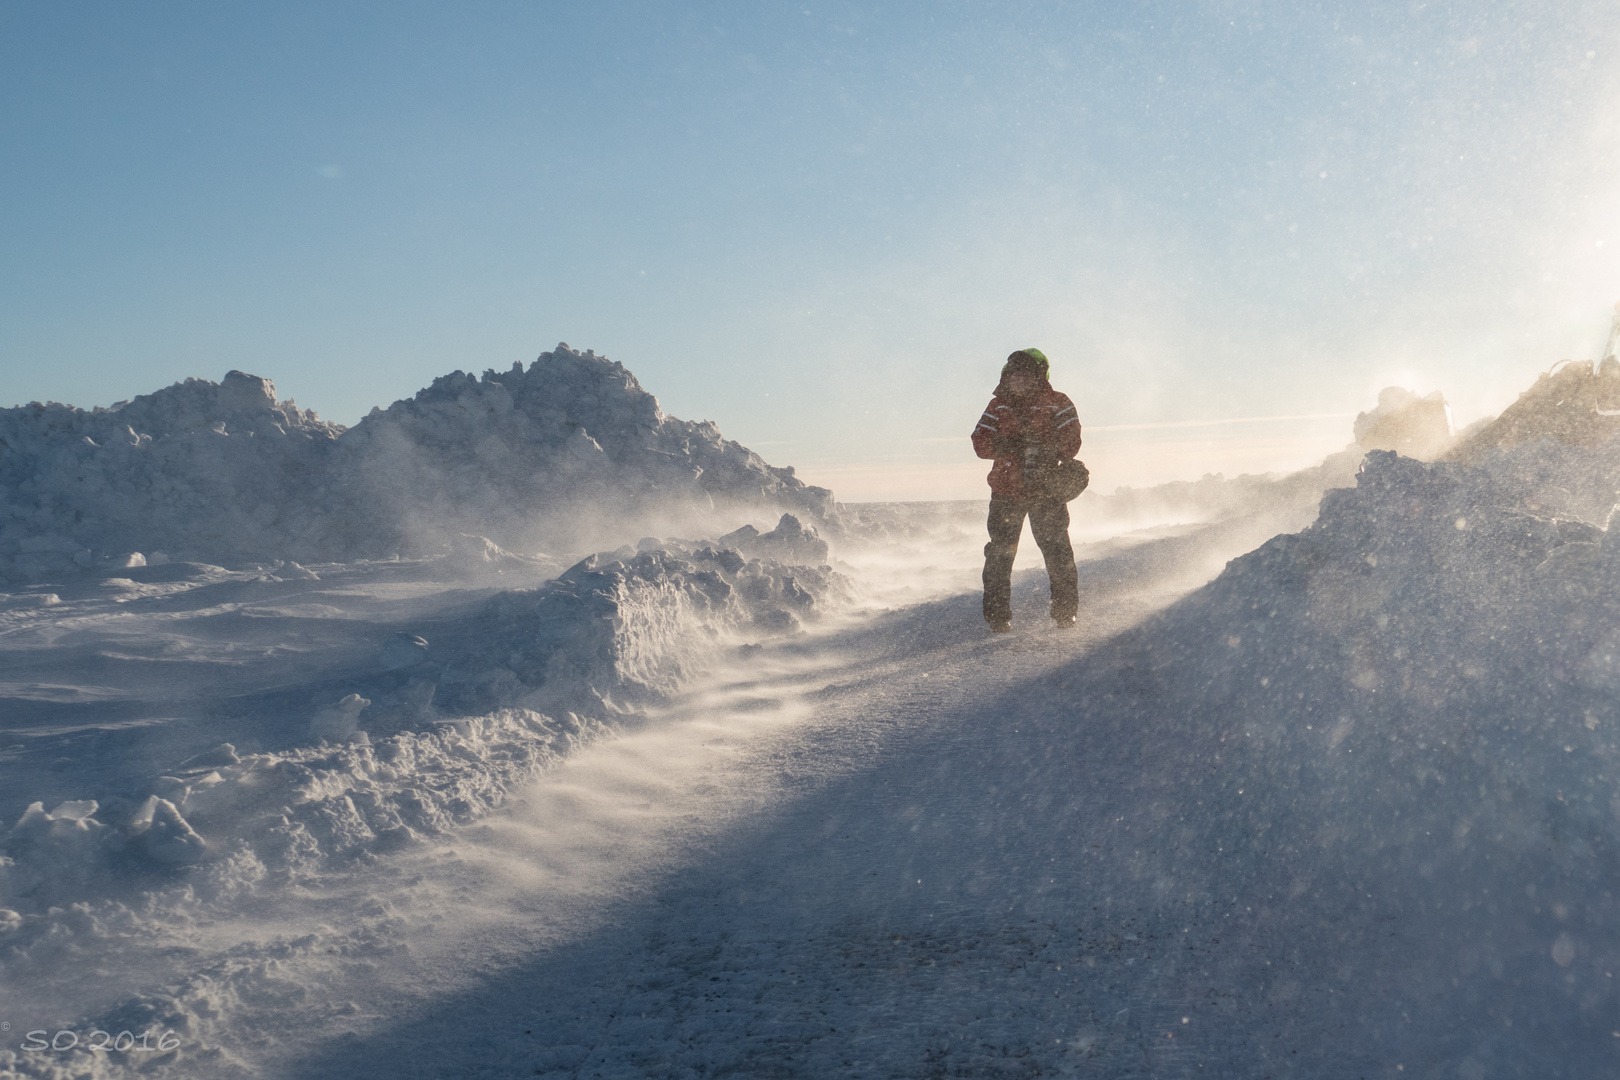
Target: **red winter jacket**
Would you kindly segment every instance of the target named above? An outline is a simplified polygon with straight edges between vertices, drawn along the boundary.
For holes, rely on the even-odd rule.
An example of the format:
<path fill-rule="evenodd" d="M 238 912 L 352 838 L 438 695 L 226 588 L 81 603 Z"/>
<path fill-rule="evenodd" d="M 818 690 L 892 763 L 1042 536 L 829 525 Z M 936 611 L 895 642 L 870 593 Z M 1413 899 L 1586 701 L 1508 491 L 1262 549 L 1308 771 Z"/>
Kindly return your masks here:
<path fill-rule="evenodd" d="M 1039 389 L 1024 399 L 1014 399 L 999 387 L 970 438 L 979 458 L 995 459 L 987 478 L 993 498 L 1021 501 L 1025 498 L 1024 481 L 1024 447 L 1030 439 L 1038 440 L 1044 448 L 1072 459 L 1081 447 L 1081 428 L 1074 405 L 1067 396 L 1054 390 L 1044 379 Z"/>

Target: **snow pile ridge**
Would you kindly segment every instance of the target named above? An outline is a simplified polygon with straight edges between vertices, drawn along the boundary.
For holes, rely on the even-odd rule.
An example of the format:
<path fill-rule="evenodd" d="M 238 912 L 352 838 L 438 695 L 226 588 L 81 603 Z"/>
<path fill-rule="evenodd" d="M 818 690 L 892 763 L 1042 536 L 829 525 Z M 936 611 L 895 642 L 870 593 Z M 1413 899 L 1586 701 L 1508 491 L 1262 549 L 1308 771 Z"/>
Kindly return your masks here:
<path fill-rule="evenodd" d="M 797 480 L 791 468 L 774 468 L 740 444 L 724 439 L 713 422 L 696 423 L 668 417 L 623 364 L 561 344 L 529 366 L 479 376 L 458 372 L 440 378 L 412 398 L 375 411 L 342 438 L 338 469 L 359 535 L 382 527 L 395 551 L 429 547 L 443 539 L 421 523 L 465 522 L 503 546 L 573 546 L 604 533 L 604 523 L 663 515 L 680 518 L 771 505 L 821 518 L 832 512 L 832 493 Z"/>
<path fill-rule="evenodd" d="M 1424 460 L 1433 459 L 1450 447 L 1454 440 L 1449 406 L 1440 392 L 1436 391 L 1422 397 L 1402 387 L 1388 387 L 1379 392 L 1377 405 L 1373 411 L 1358 413 L 1353 426 L 1354 438 L 1365 449 L 1391 450 Z"/>
<path fill-rule="evenodd" d="M 1494 449 L 1512 447 L 1531 440 L 1544 439 L 1575 446 L 1593 447 L 1613 441 L 1620 432 L 1620 363 L 1595 364 L 1584 362 L 1566 362 L 1551 372 L 1545 373 L 1499 416 L 1470 430 L 1448 453 L 1452 459 L 1474 464 Z"/>
<path fill-rule="evenodd" d="M 1350 694 L 1428 685 L 1449 700 L 1472 684 L 1455 680 L 1459 665 L 1489 668 L 1499 681 L 1514 673 L 1532 680 L 1541 660 L 1570 650 L 1585 655 L 1606 619 L 1620 620 L 1620 607 L 1606 601 L 1575 622 L 1563 619 L 1560 606 L 1575 594 L 1588 598 L 1594 581 L 1607 580 L 1608 563 L 1595 578 L 1586 577 L 1609 546 L 1606 532 L 1584 520 L 1539 514 L 1525 508 L 1535 495 L 1489 470 L 1445 462 L 1426 464 L 1385 451 L 1370 452 L 1355 488 L 1327 492 L 1316 523 L 1301 533 L 1281 536 L 1231 563 L 1224 574 L 1189 602 L 1201 628 L 1227 617 L 1233 621 L 1219 639 L 1234 639 L 1247 665 L 1258 662 L 1251 649 L 1269 650 L 1265 676 L 1281 680 L 1296 677 L 1288 658 L 1323 653 L 1335 662 L 1313 665 L 1316 680 L 1332 669 L 1348 684 L 1332 690 Z M 1206 650 L 1212 673 L 1233 669 L 1233 654 Z M 1565 580 L 1578 563 L 1586 580 Z"/>
<path fill-rule="evenodd" d="M 129 551 L 217 551 L 239 559 L 262 558 L 296 544 L 305 522 L 288 509 L 299 504 L 310 475 L 319 471 L 343 429 L 276 397 L 270 381 L 232 370 L 220 384 L 194 378 L 128 402 L 89 411 L 53 403 L 0 410 L 0 573 L 29 579 L 93 564 L 101 557 Z"/>
<path fill-rule="evenodd" d="M 501 803 L 507 790 L 558 761 L 580 743 L 632 719 L 637 706 L 665 699 L 728 649 L 748 640 L 797 630 L 847 593 L 847 582 L 827 566 L 784 564 L 703 543 L 648 540 L 641 547 L 593 555 L 538 589 L 499 592 L 472 614 L 437 626 L 432 640 L 401 632 L 383 644 L 377 672 L 350 680 L 356 688 L 299 723 L 267 715 L 241 734 L 261 742 L 279 728 L 299 746 L 242 755 L 231 742 L 178 763 L 167 773 L 129 790 L 85 793 L 50 810 L 36 801 L 0 840 L 0 918 L 18 926 L 51 924 L 47 909 L 91 897 L 122 877 L 193 864 L 206 879 L 228 854 L 237 874 L 248 860 L 257 876 L 313 873 L 333 858 L 388 849 L 481 815 Z M 807 544 L 815 535 L 786 515 L 776 530 Z"/>
<path fill-rule="evenodd" d="M 715 424 L 672 419 L 622 364 L 560 345 L 528 366 L 476 376 L 457 371 L 347 430 L 277 398 L 269 380 L 232 370 L 219 384 L 195 378 L 105 410 L 36 403 L 0 412 L 0 577 L 35 581 L 134 552 L 223 564 L 293 560 L 305 563 L 432 553 L 472 532 L 512 550 L 584 548 L 617 541 L 627 526 L 641 533 L 653 520 L 674 528 L 771 509 L 827 520 L 833 497 L 722 436 Z"/>
<path fill-rule="evenodd" d="M 1357 1003 L 1340 1011 L 1373 1062 L 1423 1061 L 1451 1075 L 1485 1075 L 1455 1067 L 1487 1045 L 1490 1068 L 1508 1076 L 1599 1076 L 1612 1058 L 1620 913 L 1620 540 L 1601 525 L 1616 496 L 1588 515 L 1568 515 L 1564 482 L 1610 469 L 1609 450 L 1532 441 L 1495 451 L 1494 466 L 1421 462 L 1386 451 L 1370 452 L 1353 488 L 1329 491 L 1314 524 L 1233 560 L 1215 581 L 1070 667 L 1059 682 L 1067 715 L 1054 723 L 1056 780 L 1097 746 L 1118 742 L 1141 825 L 1118 845 L 1128 856 L 1106 891 L 1157 912 L 1176 941 L 1201 903 L 1220 920 L 1233 991 L 1263 1007 L 1267 996 L 1313 985 Z M 1337 1075 L 1338 1062 L 1309 1063 L 1306 1075 Z M 1245 1036 L 1256 1051 L 1271 1043 L 1270 1029 Z M 1268 952 L 1266 972 L 1250 966 L 1249 949 Z M 1286 972 L 1270 970 L 1287 942 Z M 1356 1060 L 1349 1076 L 1378 1072 Z"/>
<path fill-rule="evenodd" d="M 1439 1016 L 1516 1015 L 1515 1039 L 1499 1048 L 1503 1072 L 1521 1075 L 1586 1075 L 1558 1067 L 1573 1039 L 1608 1033 L 1619 998 L 1608 975 L 1620 959 L 1614 873 L 1620 837 L 1620 541 L 1590 521 L 1527 509 L 1559 501 L 1534 483 L 1546 443 L 1531 443 L 1490 469 L 1370 452 L 1355 488 L 1329 491 L 1315 524 L 1232 561 L 1215 581 L 1117 642 L 1088 679 L 1078 671 L 1070 688 L 1081 708 L 1114 707 L 1158 775 L 1208 777 L 1184 795 L 1193 827 L 1186 848 L 1222 851 L 1223 888 L 1284 909 L 1292 889 L 1343 898 L 1344 929 L 1363 945 L 1332 954 L 1344 981 L 1389 982 Z M 1576 449 L 1590 469 L 1608 469 L 1604 454 Z M 1398 935 L 1373 920 L 1398 911 Z M 1367 1020 L 1401 1030 L 1398 1015 Z"/>
<path fill-rule="evenodd" d="M 0 978 L 13 986 L 43 980 L 73 956 L 94 954 L 114 938 L 149 938 L 233 912 L 292 888 L 320 889 L 337 875 L 425 838 L 444 836 L 502 806 L 511 791 L 603 735 L 642 722 L 636 708 L 672 695 L 722 654 L 814 621 L 847 592 L 847 582 L 828 567 L 776 562 L 710 543 L 646 539 L 639 546 L 591 555 L 540 588 L 497 592 L 475 609 L 439 620 L 425 636 L 401 631 L 380 643 L 375 664 L 334 684 L 328 677 L 316 681 L 330 704 L 300 713 L 278 686 L 256 706 L 241 699 L 232 738 L 144 780 L 134 777 L 53 805 L 35 801 L 0 838 Z M 92 1023 L 130 1015 L 199 1043 L 218 1021 L 217 994 L 252 993 L 282 944 L 235 947 L 201 990 L 167 987 L 126 1000 Z M 816 532 L 785 514 L 762 547 L 815 549 Z M 493 560 L 510 557 L 485 541 L 476 550 Z M 217 739 L 230 722 L 223 718 L 206 729 Z"/>
<path fill-rule="evenodd" d="M 647 540 L 638 552 L 629 548 L 590 556 L 539 589 L 498 593 L 465 629 L 450 631 L 451 645 L 437 670 L 439 700 L 456 712 L 477 711 L 501 703 L 546 710 L 569 709 L 618 714 L 674 693 L 720 649 L 742 637 L 794 632 L 848 594 L 848 582 L 829 567 L 751 558 L 727 545 Z M 490 650 L 490 640 L 503 642 L 503 648 Z"/>

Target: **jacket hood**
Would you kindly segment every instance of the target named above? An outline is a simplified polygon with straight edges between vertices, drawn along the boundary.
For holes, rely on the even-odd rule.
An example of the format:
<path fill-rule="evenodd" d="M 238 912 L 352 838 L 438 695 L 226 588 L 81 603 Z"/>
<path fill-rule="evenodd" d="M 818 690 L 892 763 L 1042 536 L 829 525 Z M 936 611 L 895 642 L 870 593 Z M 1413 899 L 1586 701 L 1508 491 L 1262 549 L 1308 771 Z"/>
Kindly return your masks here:
<path fill-rule="evenodd" d="M 1009 355 L 1002 368 L 995 392 L 997 396 L 1010 396 L 1007 387 L 1009 376 L 1015 368 L 1027 371 L 1039 377 L 1040 389 L 1050 390 L 1050 362 L 1042 351 L 1036 348 L 1030 347 L 1015 351 Z"/>
<path fill-rule="evenodd" d="M 1048 359 L 1042 351 L 1036 348 L 1031 347 L 1015 351 L 1009 355 L 1002 369 L 1001 378 L 1003 382 L 1010 370 L 1015 364 L 1036 370 L 1042 378 L 1050 378 L 1050 364 Z"/>

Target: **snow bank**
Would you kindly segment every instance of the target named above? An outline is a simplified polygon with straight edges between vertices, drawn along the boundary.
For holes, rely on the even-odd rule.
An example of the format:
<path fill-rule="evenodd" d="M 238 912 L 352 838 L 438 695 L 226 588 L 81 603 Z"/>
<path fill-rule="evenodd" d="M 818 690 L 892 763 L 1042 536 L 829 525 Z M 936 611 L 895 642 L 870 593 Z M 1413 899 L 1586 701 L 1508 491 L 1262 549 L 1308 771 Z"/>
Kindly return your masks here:
<path fill-rule="evenodd" d="M 1088 739 L 1112 722 L 1142 750 L 1143 778 L 1174 841 L 1142 835 L 1141 881 L 1174 883 L 1175 894 L 1245 904 L 1267 942 L 1296 935 L 1298 970 L 1334 970 L 1343 984 L 1389 987 L 1387 1013 L 1356 1018 L 1382 1054 L 1399 1061 L 1405 1044 L 1454 1041 L 1457 1061 L 1473 1051 L 1483 1017 L 1513 1017 L 1516 1026 L 1491 1040 L 1490 1066 L 1506 1075 L 1595 1075 L 1587 1051 L 1609 1054 L 1619 945 L 1614 867 L 1620 835 L 1620 544 L 1600 523 L 1536 509 L 1568 502 L 1546 480 L 1609 470 L 1613 446 L 1584 449 L 1537 440 L 1495 450 L 1487 465 L 1427 464 L 1379 450 L 1369 454 L 1355 488 L 1329 491 L 1314 524 L 1233 561 L 1217 580 L 1123 639 L 1069 683 L 1074 710 L 1092 718 Z M 1153 786 L 1160 777 L 1197 777 L 1171 792 Z M 1333 934 L 1306 922 L 1323 914 L 1332 911 Z"/>
<path fill-rule="evenodd" d="M 1620 432 L 1620 363 L 1565 362 L 1553 371 L 1544 374 L 1497 418 L 1471 428 L 1447 456 L 1468 463 L 1475 463 L 1491 452 L 1538 439 L 1549 439 L 1565 445 L 1591 448 L 1611 442 Z"/>
<path fill-rule="evenodd" d="M 226 687 L 244 737 L 176 761 L 159 776 L 102 778 L 109 787 L 49 807 L 35 801 L 0 838 L 0 980 L 11 986 L 49 986 L 68 997 L 51 1008 L 84 1009 L 69 973 L 114 953 L 140 973 L 139 991 L 122 990 L 89 1009 L 92 1026 L 174 1032 L 190 1054 L 187 1065 L 155 1053 L 145 1065 L 231 1075 L 242 1069 L 225 1050 L 243 1035 L 218 1029 L 237 999 L 288 993 L 291 1008 L 307 1004 L 306 988 L 289 987 L 279 968 L 289 957 L 368 947 L 364 942 L 305 939 L 237 943 L 200 971 L 187 966 L 169 982 L 153 983 L 168 963 L 193 955 L 196 928 L 275 901 L 290 890 L 319 892 L 340 876 L 424 838 L 441 837 L 501 806 L 511 791 L 598 737 L 639 721 L 636 709 L 673 694 L 718 657 L 767 636 L 792 633 L 846 595 L 847 583 L 829 567 L 775 561 L 770 555 L 827 553 L 816 531 L 785 514 L 770 532 L 741 531 L 734 545 L 645 538 L 638 547 L 594 554 L 537 589 L 499 591 L 469 611 L 434 620 L 428 635 L 400 631 L 383 641 L 374 670 L 356 669 L 343 683 L 354 688 L 309 713 L 287 717 L 285 686 L 260 692 L 261 706 Z M 0 1065 L 63 1075 L 120 1074 L 118 1060 L 84 1052 L 11 1055 L 6 1046 Z M 497 562 L 508 556 L 492 544 L 466 541 L 462 555 Z M 133 942 L 150 942 L 151 955 L 132 962 Z M 294 744 L 249 753 L 241 743 L 276 743 Z M 377 916 L 379 942 L 389 936 L 389 919 Z M 218 590 L 217 574 L 195 587 Z M 273 617 L 263 604 L 254 620 Z M 203 611 L 221 611 L 217 596 Z"/>
<path fill-rule="evenodd" d="M 680 525 L 718 511 L 723 515 L 770 506 L 819 518 L 833 510 L 830 491 L 806 486 L 789 468 L 775 468 L 736 442 L 725 440 L 713 422 L 694 423 L 669 417 L 622 364 L 560 345 L 524 370 L 446 375 L 412 398 L 375 411 L 338 441 L 339 500 L 349 509 L 337 519 L 348 546 L 420 552 L 444 540 L 437 523 L 477 524 L 476 531 L 507 547 L 570 547 L 606 536 L 617 522 L 657 519 Z"/>
<path fill-rule="evenodd" d="M 0 575 L 25 581 L 131 561 L 133 552 L 227 564 L 272 560 L 327 561 L 434 553 L 469 532 L 521 551 L 598 544 L 638 522 L 686 524 L 738 518 L 768 508 L 820 519 L 833 510 L 830 492 L 810 486 L 722 435 L 712 422 L 694 423 L 668 417 L 622 364 L 560 345 L 528 366 L 478 377 L 456 372 L 346 430 L 276 398 L 270 381 L 233 370 L 218 384 L 196 378 L 103 410 L 37 403 L 0 412 Z"/>
<path fill-rule="evenodd" d="M 1334 641 L 1325 654 L 1354 663 L 1325 665 L 1348 681 L 1351 690 L 1425 685 L 1461 694 L 1472 685 L 1461 669 L 1490 669 L 1493 701 L 1510 671 L 1527 677 L 1567 650 L 1590 649 L 1589 639 L 1620 612 L 1602 593 L 1610 571 L 1608 533 L 1592 522 L 1535 513 L 1555 497 L 1523 480 L 1543 474 L 1537 464 L 1566 461 L 1567 448 L 1534 446 L 1491 469 L 1447 463 L 1426 464 L 1383 451 L 1369 453 L 1355 488 L 1328 492 L 1316 523 L 1302 533 L 1280 536 L 1234 563 L 1188 606 L 1234 622 L 1224 638 L 1239 638 L 1258 648 L 1268 641 L 1305 657 Z M 1234 671 L 1233 655 L 1209 651 L 1211 666 Z M 1578 596 L 1585 611 L 1576 624 L 1566 619 L 1568 601 Z M 1388 658 L 1401 653 L 1391 672 L 1382 672 L 1374 656 Z M 1256 666 L 1245 652 L 1243 668 Z M 1567 669 L 1567 659 L 1550 666 Z"/>
<path fill-rule="evenodd" d="M 1476 466 L 1491 474 L 1499 487 L 1516 492 L 1526 508 L 1545 515 L 1604 521 L 1620 487 L 1620 363 L 1599 367 L 1586 363 L 1571 363 L 1541 377 L 1496 419 L 1476 426 L 1449 452 L 1448 459 Z"/>
<path fill-rule="evenodd" d="M 278 972 L 284 958 L 329 948 L 299 939 L 236 943 L 200 971 L 191 963 L 197 927 L 275 906 L 277 896 L 316 893 L 367 864 L 425 838 L 440 837 L 502 805 L 512 790 L 606 733 L 642 722 L 639 709 L 674 694 L 719 657 L 771 636 L 795 633 L 847 596 L 848 584 L 826 564 L 827 546 L 814 527 L 783 513 L 768 532 L 746 526 L 720 542 L 644 539 L 636 546 L 594 554 L 536 588 L 480 593 L 459 588 L 423 593 L 420 578 L 536 573 L 535 563 L 479 536 L 461 535 L 448 554 L 408 563 L 283 565 L 273 574 L 236 573 L 179 563 L 129 572 L 162 584 L 124 583 L 150 616 L 228 655 L 239 643 L 224 637 L 235 628 L 256 651 L 276 651 L 272 620 L 286 620 L 291 638 L 341 641 L 309 619 L 352 625 L 351 611 L 374 617 L 381 598 L 416 597 L 408 625 L 326 668 L 304 662 L 252 670 L 237 659 L 207 676 L 209 694 L 172 681 L 166 691 L 206 717 L 190 735 L 212 732 L 211 743 L 174 754 L 159 775 L 91 773 L 73 798 L 32 803 L 0 837 L 0 983 L 51 988 L 60 1001 L 33 1007 L 86 1011 L 96 1024 L 177 1032 L 192 1054 L 202 1040 L 232 1046 L 243 1034 L 216 1030 L 236 998 L 293 993 Z M 119 641 L 113 602 L 88 581 L 64 603 L 53 594 L 38 598 L 40 619 L 62 607 L 88 649 L 109 650 L 97 628 Z M 21 1068 L 70 1075 L 118 1073 L 114 1058 L 77 1052 L 26 1056 Z M 71 974 L 113 956 L 139 974 L 112 994 Z M 193 1057 L 183 1066 L 226 1075 L 237 1064 Z M 125 741 L 119 760 L 148 760 L 154 754 Z M 29 623 L 39 640 L 54 639 L 53 628 Z M 174 1068 L 173 1059 L 153 1054 L 150 1068 Z M 326 695 L 318 707 L 300 707 L 313 693 Z"/>
<path fill-rule="evenodd" d="M 540 588 L 499 592 L 470 614 L 436 623 L 432 639 L 401 631 L 383 643 L 376 672 L 357 672 L 346 681 L 356 688 L 310 715 L 300 746 L 244 755 L 230 742 L 176 764 L 164 775 L 109 792 L 89 792 L 49 809 L 36 801 L 0 840 L 0 922 L 12 927 L 11 956 L 33 955 L 26 942 L 50 931 L 52 908 L 93 897 L 121 877 L 191 863 L 207 881 L 222 873 L 248 876 L 312 874 L 330 859 L 386 850 L 478 816 L 499 804 L 512 785 L 555 763 L 578 743 L 623 722 L 635 709 L 671 696 L 724 651 L 762 636 L 794 632 L 848 592 L 844 580 L 829 568 L 755 558 L 724 545 L 647 539 L 640 548 L 592 555 Z M 786 514 L 769 534 L 755 534 L 755 549 L 826 553 L 815 532 Z M 246 737 L 275 743 L 287 726 L 284 717 L 270 716 Z"/>
<path fill-rule="evenodd" d="M 49 936 L 57 919 L 52 911 L 105 893 L 112 874 L 139 876 L 153 864 L 197 866 L 185 879 L 188 893 L 214 896 L 272 875 L 284 882 L 306 879 L 333 860 L 386 851 L 474 819 L 502 802 L 509 787 L 558 762 L 572 747 L 601 730 L 602 723 L 568 715 L 559 720 L 523 710 L 496 711 L 393 736 L 373 746 L 320 743 L 290 751 L 240 755 L 229 742 L 148 782 L 151 794 L 132 808 L 127 797 L 67 802 L 49 811 L 35 802 L 4 838 L 5 873 L 0 882 L 13 932 L 7 941 L 7 972 L 24 975 L 40 958 L 32 943 Z"/>
<path fill-rule="evenodd" d="M 253 560 L 301 547 L 309 526 L 306 504 L 310 480 L 323 472 L 342 429 L 289 402 L 277 402 L 270 381 L 232 370 L 219 384 L 193 378 L 135 400 L 89 411 L 52 403 L 0 410 L 0 575 L 31 580 L 95 565 L 112 565 L 111 557 L 130 552 L 206 553 L 220 559 Z"/>
<path fill-rule="evenodd" d="M 1421 397 L 1412 391 L 1399 387 L 1388 387 L 1380 391 L 1375 409 L 1357 415 L 1353 427 L 1356 444 L 1367 450 L 1389 450 L 1423 460 L 1433 459 L 1449 448 L 1455 439 L 1449 406 L 1439 391 Z"/>
<path fill-rule="evenodd" d="M 674 693 L 722 647 L 750 636 L 791 633 L 848 594 L 847 582 L 827 566 L 773 560 L 768 554 L 826 556 L 826 543 L 790 515 L 784 515 L 776 528 L 749 544 L 643 540 L 640 546 L 590 556 L 539 589 L 500 593 L 463 626 L 448 628 L 444 658 L 436 667 L 436 698 L 458 713 L 473 713 L 501 703 L 619 714 Z"/>

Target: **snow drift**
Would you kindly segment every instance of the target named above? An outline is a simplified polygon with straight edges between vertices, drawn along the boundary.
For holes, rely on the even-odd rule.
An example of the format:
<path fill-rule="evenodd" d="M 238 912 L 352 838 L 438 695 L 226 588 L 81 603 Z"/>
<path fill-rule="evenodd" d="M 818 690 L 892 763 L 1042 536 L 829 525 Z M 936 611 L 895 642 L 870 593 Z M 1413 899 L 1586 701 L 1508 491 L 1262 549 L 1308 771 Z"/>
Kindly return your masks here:
<path fill-rule="evenodd" d="M 644 539 L 637 547 L 597 553 L 539 587 L 496 591 L 468 607 L 464 590 L 448 590 L 437 614 L 422 610 L 370 653 L 342 652 L 335 670 L 304 662 L 260 671 L 241 654 L 196 687 L 169 675 L 162 706 L 200 713 L 200 720 L 164 740 L 162 726 L 146 727 L 148 746 L 125 739 L 113 771 L 96 772 L 97 753 L 56 784 L 75 782 L 71 798 L 29 804 L 0 839 L 0 980 L 40 991 L 31 1006 L 95 1016 L 98 1023 L 180 1033 L 194 1048 L 202 1037 L 238 1044 L 215 1029 L 230 1000 L 295 991 L 277 974 L 283 958 L 308 951 L 305 942 L 239 943 L 200 973 L 186 966 L 193 928 L 273 900 L 289 889 L 308 894 L 424 838 L 442 837 L 502 805 L 512 790 L 605 734 L 644 722 L 645 707 L 668 699 L 720 657 L 815 621 L 847 594 L 847 582 L 827 566 L 778 562 L 772 556 L 826 556 L 826 542 L 789 514 L 767 533 L 748 526 L 724 543 Z M 436 572 L 441 558 L 416 563 L 317 565 L 283 577 L 177 564 L 128 572 L 167 580 L 56 601 L 44 611 L 75 622 L 97 658 L 115 655 L 111 640 L 95 642 L 96 612 L 120 603 L 178 635 L 189 620 L 223 652 L 261 642 L 278 618 L 294 638 L 320 637 L 315 612 L 341 624 L 348 614 L 328 605 L 349 594 L 365 610 L 385 585 Z M 24 1059 L 24 1070 L 84 1076 L 118 1068 L 106 1057 L 77 1052 Z M 132 997 L 122 984 L 71 974 L 111 948 L 150 984 Z M 13 638 L 56 632 L 27 606 L 6 629 Z M 217 622 L 234 608 L 248 618 L 230 621 L 244 640 L 225 642 Z M 126 763 L 172 755 L 159 774 L 133 772 Z M 236 1063 L 193 1059 L 188 1067 L 228 1074 Z M 483 565 L 501 566 L 508 557 L 486 539 Z M 301 683 L 279 681 L 281 671 L 301 672 Z M 152 942 L 144 958 L 131 941 Z"/>
<path fill-rule="evenodd" d="M 1316 523 L 1233 561 L 1218 579 L 1070 673 L 1067 695 L 1089 738 L 1128 737 L 1141 746 L 1144 822 L 1122 843 L 1138 852 L 1130 872 L 1147 908 L 1164 910 L 1166 938 L 1180 932 L 1180 904 L 1232 904 L 1227 940 L 1234 959 L 1251 943 L 1291 941 L 1291 970 L 1335 972 L 1335 986 L 1380 989 L 1347 1022 L 1345 1044 L 1367 1047 L 1368 1058 L 1268 1062 L 1258 1042 L 1256 1064 L 1354 1076 L 1382 1062 L 1424 1060 L 1464 1076 L 1484 1062 L 1501 1075 L 1590 1076 L 1612 1068 L 1620 846 L 1620 543 L 1603 523 L 1616 495 L 1593 501 L 1614 467 L 1614 443 L 1582 448 L 1539 437 L 1481 455 L 1481 464 L 1423 463 L 1385 451 L 1370 452 L 1354 488 L 1327 492 Z M 1288 990 L 1286 971 L 1244 971 L 1236 958 L 1230 985 L 1255 1002 Z M 1588 498 L 1572 498 L 1566 484 L 1579 477 Z"/>
<path fill-rule="evenodd" d="M 160 551 L 221 561 L 265 558 L 296 550 L 302 558 L 322 542 L 315 536 L 321 503 L 318 493 L 341 429 L 288 402 L 277 402 L 270 381 L 232 370 L 219 384 L 193 378 L 131 401 L 88 411 L 51 402 L 0 411 L 0 575 L 26 580 L 102 564 L 119 553 Z"/>
<path fill-rule="evenodd" d="M 821 519 L 833 510 L 831 492 L 798 481 L 791 468 L 775 468 L 736 442 L 725 440 L 713 422 L 695 423 L 668 417 L 624 365 L 561 345 L 523 370 L 445 375 L 411 399 L 377 410 L 338 439 L 333 486 L 346 510 L 331 517 L 342 550 L 420 551 L 443 541 L 443 522 L 466 522 L 504 547 L 566 549 L 610 537 L 621 522 L 668 522 L 673 530 L 770 507 Z"/>
<path fill-rule="evenodd" d="M 231 740 L 179 762 L 158 778 L 114 777 L 105 790 L 85 790 L 51 809 L 35 801 L 0 842 L 0 918 L 22 926 L 49 908 L 85 898 L 90 881 L 157 865 L 205 863 L 223 855 L 239 871 L 244 860 L 256 863 L 256 873 L 307 871 L 329 857 L 391 848 L 480 815 L 500 803 L 509 787 L 557 761 L 582 740 L 631 720 L 638 708 L 667 699 L 723 652 L 751 639 L 794 632 L 846 594 L 846 583 L 828 567 L 780 563 L 754 555 L 775 546 L 820 544 L 814 533 L 786 514 L 776 529 L 742 545 L 658 541 L 591 556 L 540 588 L 498 592 L 468 614 L 414 622 L 425 634 L 398 633 L 384 642 L 371 670 L 353 670 L 336 685 L 349 691 L 309 715 L 286 707 L 300 692 L 284 685 L 254 701 L 233 697 L 238 719 L 210 724 L 214 737 Z M 335 686 L 323 673 L 310 681 L 313 689 Z M 238 752 L 244 740 L 267 748 L 261 753 Z"/>
<path fill-rule="evenodd" d="M 507 548 L 568 550 L 614 542 L 630 521 L 701 533 L 694 523 L 727 522 L 761 510 L 790 511 L 820 521 L 832 510 L 831 496 L 721 436 L 715 425 L 669 418 L 622 364 L 563 345 L 524 368 L 476 377 L 458 371 L 346 430 L 276 397 L 270 380 L 232 371 L 219 384 L 195 379 L 104 409 L 37 403 L 0 412 L 0 576 L 29 581 L 138 553 L 232 565 L 270 560 L 327 561 L 433 553 L 460 533 L 478 533 Z"/>

